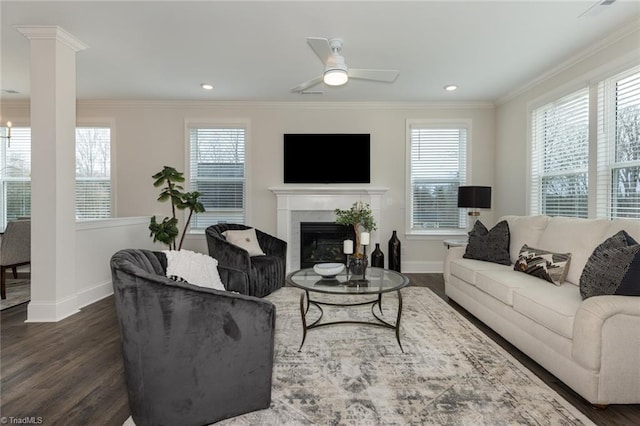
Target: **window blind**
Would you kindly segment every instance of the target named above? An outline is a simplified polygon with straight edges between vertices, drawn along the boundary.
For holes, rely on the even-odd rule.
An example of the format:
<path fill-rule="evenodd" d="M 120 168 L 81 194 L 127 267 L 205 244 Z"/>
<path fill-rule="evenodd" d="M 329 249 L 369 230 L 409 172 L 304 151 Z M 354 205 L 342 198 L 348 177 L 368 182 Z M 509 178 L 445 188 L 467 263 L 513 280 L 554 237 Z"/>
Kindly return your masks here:
<path fill-rule="evenodd" d="M 190 191 L 199 191 L 202 195 L 199 199 L 207 210 L 192 217 L 191 229 L 204 229 L 212 224 L 223 223 L 236 223 L 243 224 L 245 215 L 245 129 L 241 127 L 230 127 L 190 128 Z"/>
<path fill-rule="evenodd" d="M 411 209 L 410 213 L 411 231 L 430 233 L 439 233 L 466 228 L 466 217 L 457 206 L 457 195 L 458 187 L 464 184 L 466 179 L 466 157 L 467 129 L 462 127 L 447 127 L 416 125 L 410 125 L 410 189 Z"/>
<path fill-rule="evenodd" d="M 530 209 L 532 214 L 546 214 L 552 216 L 588 217 L 588 175 L 589 153 L 589 93 L 587 87 L 570 95 L 536 109 L 532 113 L 532 127 Z"/>
<path fill-rule="evenodd" d="M 0 151 L 0 177 L 2 189 L 2 196 L 0 200 L 0 205 L 2 213 L 0 223 L 3 231 L 8 221 L 30 216 L 31 212 L 31 186 L 30 182 L 31 168 L 31 160 L 30 149 L 31 133 L 30 128 L 14 127 L 11 130 L 11 140 L 0 139 L 1 146 Z M 2 128 L 3 135 L 7 135 L 7 128 Z"/>
<path fill-rule="evenodd" d="M 597 217 L 613 218 L 640 218 L 640 67 L 636 67 L 603 81 L 598 84 L 598 118 L 597 205 Z"/>
<path fill-rule="evenodd" d="M 76 219 L 91 219 L 111 217 L 111 201 L 112 197 L 111 190 L 110 167 L 110 128 L 100 127 L 82 127 L 76 129 Z"/>

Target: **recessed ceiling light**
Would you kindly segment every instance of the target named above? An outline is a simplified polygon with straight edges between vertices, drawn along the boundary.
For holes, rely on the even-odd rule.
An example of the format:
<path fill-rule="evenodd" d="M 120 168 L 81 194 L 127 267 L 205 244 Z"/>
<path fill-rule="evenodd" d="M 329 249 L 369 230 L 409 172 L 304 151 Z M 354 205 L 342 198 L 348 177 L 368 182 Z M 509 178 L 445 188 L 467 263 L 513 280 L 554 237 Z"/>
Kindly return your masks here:
<path fill-rule="evenodd" d="M 449 91 L 453 91 L 457 90 L 458 86 L 456 85 L 451 84 L 449 85 L 444 86 L 444 90 Z"/>
<path fill-rule="evenodd" d="M 207 83 L 203 83 L 202 82 L 201 87 L 206 90 L 211 90 L 213 89 L 213 85 Z"/>

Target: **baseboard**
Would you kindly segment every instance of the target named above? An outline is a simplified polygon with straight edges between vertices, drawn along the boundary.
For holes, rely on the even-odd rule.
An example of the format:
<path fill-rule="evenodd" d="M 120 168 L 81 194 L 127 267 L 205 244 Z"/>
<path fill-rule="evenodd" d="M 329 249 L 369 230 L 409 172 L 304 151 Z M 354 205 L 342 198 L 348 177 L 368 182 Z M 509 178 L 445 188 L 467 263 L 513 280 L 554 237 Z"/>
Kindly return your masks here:
<path fill-rule="evenodd" d="M 109 296 L 113 294 L 113 288 L 111 279 L 101 283 L 90 288 L 84 289 L 77 293 L 78 304 L 78 308 L 81 308 L 96 302 Z"/>
<path fill-rule="evenodd" d="M 76 294 L 54 302 L 30 301 L 27 307 L 27 316 L 26 323 L 45 322 L 57 322 L 79 312 Z"/>

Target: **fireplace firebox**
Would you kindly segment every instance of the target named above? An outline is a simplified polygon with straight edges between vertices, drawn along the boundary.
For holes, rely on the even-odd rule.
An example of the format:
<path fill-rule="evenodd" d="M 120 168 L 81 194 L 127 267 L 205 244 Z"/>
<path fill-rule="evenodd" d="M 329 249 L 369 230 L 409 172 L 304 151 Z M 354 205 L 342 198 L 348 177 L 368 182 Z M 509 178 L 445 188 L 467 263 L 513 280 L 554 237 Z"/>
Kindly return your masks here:
<path fill-rule="evenodd" d="M 331 222 L 300 222 L 300 268 L 309 268 L 318 263 L 332 262 L 345 263 L 346 258 L 343 252 L 343 241 L 347 239 L 355 240 L 355 234 L 352 226 L 346 225 L 341 225 Z"/>

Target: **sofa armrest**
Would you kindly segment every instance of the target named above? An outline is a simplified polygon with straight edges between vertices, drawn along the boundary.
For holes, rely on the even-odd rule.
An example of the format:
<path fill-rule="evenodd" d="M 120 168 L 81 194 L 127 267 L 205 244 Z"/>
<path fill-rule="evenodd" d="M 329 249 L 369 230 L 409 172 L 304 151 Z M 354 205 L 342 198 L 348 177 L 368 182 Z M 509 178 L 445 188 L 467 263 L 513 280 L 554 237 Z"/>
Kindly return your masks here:
<path fill-rule="evenodd" d="M 617 353 L 622 359 L 621 365 L 640 365 L 640 312 L 640 298 L 629 296 L 612 296 L 591 297 L 583 301 L 576 314 L 574 321 L 572 355 L 575 360 L 584 367 L 597 371 L 601 371 L 601 364 L 605 353 Z M 606 363 L 616 363 L 614 359 L 607 359 Z"/>
<path fill-rule="evenodd" d="M 450 247 L 447 251 L 443 267 L 444 277 L 444 281 L 448 283 L 450 276 L 450 261 L 458 259 L 462 259 L 464 254 L 466 250 L 466 246 L 460 246 L 456 247 Z"/>

